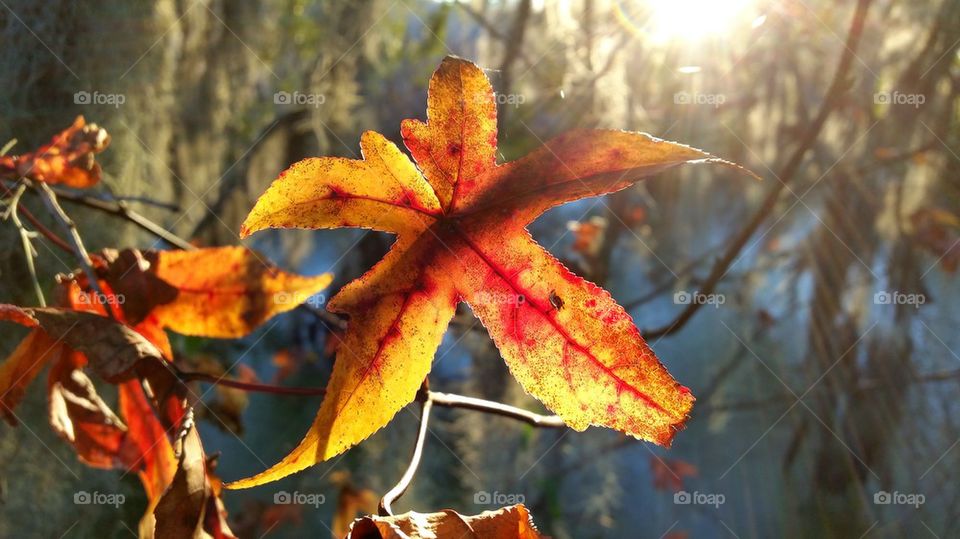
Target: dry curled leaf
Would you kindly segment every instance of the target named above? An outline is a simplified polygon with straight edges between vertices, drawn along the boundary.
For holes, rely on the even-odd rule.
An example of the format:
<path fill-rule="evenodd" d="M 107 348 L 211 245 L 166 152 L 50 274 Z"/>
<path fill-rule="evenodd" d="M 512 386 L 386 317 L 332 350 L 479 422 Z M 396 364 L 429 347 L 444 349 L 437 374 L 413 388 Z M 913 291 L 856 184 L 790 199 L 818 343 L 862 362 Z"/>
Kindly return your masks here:
<path fill-rule="evenodd" d="M 149 525 L 151 518 L 146 518 L 141 524 L 140 535 L 142 539 L 229 539 L 234 537 L 226 522 L 226 513 L 219 499 L 219 482 L 210 472 L 209 465 L 204 453 L 196 426 L 192 425 L 179 441 L 178 452 L 180 456 L 177 471 L 170 486 L 160 498 L 153 512 L 153 529 Z"/>
<path fill-rule="evenodd" d="M 427 514 L 411 512 L 389 517 L 367 516 L 355 521 L 345 539 L 425 539 L 448 538 L 477 539 L 537 539 L 541 537 L 533 523 L 529 513 L 524 505 L 519 504 L 492 511 L 487 511 L 475 516 L 465 516 L 451 510 Z"/>
<path fill-rule="evenodd" d="M 81 369 L 86 360 L 75 352 L 65 352 L 54 365 L 48 376 L 49 421 L 54 432 L 73 445 L 81 461 L 90 466 L 100 468 L 133 470 L 139 456 L 126 445 L 127 427 L 99 395 L 93 382 Z"/>
<path fill-rule="evenodd" d="M 15 179 L 22 177 L 50 184 L 60 184 L 75 188 L 86 188 L 97 184 L 101 177 L 101 170 L 95 159 L 95 155 L 103 151 L 109 145 L 110 137 L 106 130 L 94 124 L 87 124 L 82 116 L 78 116 L 70 127 L 53 137 L 50 143 L 39 148 L 35 151 L 15 156 L 0 156 L 0 175 Z"/>
<path fill-rule="evenodd" d="M 525 389 L 579 431 L 590 425 L 604 425 L 643 439 L 666 445 L 684 424 L 694 399 L 688 390 L 674 381 L 639 334 L 629 315 L 602 289 L 573 274 L 531 238 L 525 227 L 548 208 L 573 200 L 617 191 L 663 169 L 694 161 L 723 162 L 699 150 L 639 133 L 604 130 L 575 130 L 555 138 L 518 161 L 496 164 L 496 108 L 490 82 L 475 64 L 453 57 L 445 59 L 430 81 L 426 122 L 407 120 L 402 123 L 402 136 L 417 165 L 379 133 L 365 132 L 360 139 L 363 159 L 313 158 L 292 165 L 262 194 L 241 228 L 244 236 L 266 228 L 330 228 L 346 226 L 371 228 L 399 235 L 389 253 L 368 273 L 343 288 L 328 304 L 330 311 L 346 313 L 350 319 L 321 409 L 303 442 L 279 464 L 256 476 L 227 486 L 237 489 L 273 481 L 339 454 L 384 426 L 401 408 L 413 400 L 459 301 L 467 302 L 489 332 L 511 370 Z"/>
<path fill-rule="evenodd" d="M 92 313 L 60 308 L 19 308 L 12 305 L 3 308 L 15 307 L 22 312 L 12 320 L 32 327 L 37 326 L 53 343 L 61 343 L 72 350 L 82 353 L 87 359 L 92 369 L 105 380 L 116 383 L 129 379 L 134 375 L 133 369 L 142 362 L 164 361 L 159 349 L 134 330 L 112 319 Z M 48 354 L 35 356 L 42 366 L 41 359 L 50 359 Z"/>

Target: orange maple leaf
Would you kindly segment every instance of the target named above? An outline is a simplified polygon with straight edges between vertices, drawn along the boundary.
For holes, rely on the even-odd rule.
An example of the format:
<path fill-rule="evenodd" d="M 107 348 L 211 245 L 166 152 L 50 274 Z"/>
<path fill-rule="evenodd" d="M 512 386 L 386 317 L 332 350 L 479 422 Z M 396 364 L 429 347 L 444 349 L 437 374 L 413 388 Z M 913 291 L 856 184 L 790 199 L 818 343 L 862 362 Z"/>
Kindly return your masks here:
<path fill-rule="evenodd" d="M 432 359 L 459 301 L 466 301 L 484 324 L 521 386 L 578 431 L 597 424 L 665 445 L 684 424 L 694 399 L 688 389 L 676 383 L 641 337 L 628 314 L 604 290 L 572 273 L 532 239 L 525 227 L 548 208 L 573 200 L 618 191 L 649 175 L 692 160 L 722 162 L 701 151 L 639 133 L 609 130 L 576 130 L 557 137 L 520 160 L 497 165 L 496 103 L 490 82 L 474 63 L 448 56 L 434 74 L 429 85 L 427 121 L 405 120 L 400 133 L 416 164 L 382 135 L 368 131 L 359 140 L 364 159 L 310 158 L 290 166 L 260 198 L 242 226 L 242 237 L 267 228 L 308 228 L 364 227 L 398 235 L 389 253 L 365 275 L 344 287 L 328 304 L 329 310 L 349 314 L 349 326 L 343 339 L 324 400 L 313 425 L 300 445 L 277 465 L 253 477 L 230 484 L 229 488 L 245 488 L 275 480 L 342 453 L 379 429 L 412 400 L 430 370 Z"/>

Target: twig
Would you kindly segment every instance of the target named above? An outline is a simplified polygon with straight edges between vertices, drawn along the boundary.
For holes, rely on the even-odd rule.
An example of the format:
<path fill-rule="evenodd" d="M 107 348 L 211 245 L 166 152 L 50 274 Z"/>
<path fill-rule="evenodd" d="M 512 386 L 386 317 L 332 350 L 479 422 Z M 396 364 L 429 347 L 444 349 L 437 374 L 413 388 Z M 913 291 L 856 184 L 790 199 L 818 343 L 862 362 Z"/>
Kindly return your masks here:
<path fill-rule="evenodd" d="M 825 123 L 849 85 L 848 76 L 864 27 L 867 11 L 871 0 L 859 0 L 851 24 L 845 44 L 845 49 L 817 115 L 804 133 L 800 143 L 777 175 L 778 182 L 764 200 L 761 206 L 735 238 L 714 266 L 698 292 L 702 294 L 711 294 L 749 240 L 774 209 L 782 193 L 797 172 L 804 157 L 818 137 Z M 691 302 L 674 320 L 658 328 L 642 332 L 646 338 L 655 338 L 673 333 L 681 329 L 692 317 L 704 303 L 700 302 Z"/>
<path fill-rule="evenodd" d="M 566 426 L 558 416 L 545 416 L 501 403 L 459 395 L 430 391 L 426 380 L 418 395 L 418 399 L 422 404 L 421 420 L 416 444 L 409 465 L 398 483 L 381 498 L 379 505 L 379 516 L 393 516 L 392 503 L 399 499 L 408 488 L 415 475 L 421 459 L 431 410 L 434 405 L 455 408 L 470 409 L 519 420 L 537 427 L 561 428 Z"/>
<path fill-rule="evenodd" d="M 59 204 L 56 195 L 46 183 L 38 182 L 33 186 L 38 189 L 42 199 L 50 212 L 63 226 L 72 244 L 74 254 L 87 277 L 91 288 L 100 298 L 106 298 L 99 284 L 96 274 L 93 269 L 89 255 L 83 243 L 75 224 Z M 108 313 L 112 319 L 115 315 L 112 309 L 107 309 Z"/>
<path fill-rule="evenodd" d="M 378 510 L 379 516 L 392 516 L 392 503 L 399 499 L 407 489 L 412 481 L 420 462 L 428 428 L 430 413 L 434 402 L 429 391 L 421 392 L 426 394 L 422 401 L 422 409 L 417 439 L 409 465 L 398 483 L 383 496 L 379 503 Z"/>
<path fill-rule="evenodd" d="M 21 183 L 13 194 L 8 204 L 9 204 L 3 218 L 10 218 L 19 232 L 23 250 L 27 266 L 34 288 L 35 293 L 40 307 L 45 307 L 46 303 L 44 295 L 36 272 L 34 260 L 37 254 L 32 244 L 31 239 L 35 234 L 28 231 L 20 220 L 18 214 L 18 210 L 21 198 L 26 189 L 26 185 Z"/>
<path fill-rule="evenodd" d="M 439 406 L 477 410 L 483 412 L 519 420 L 537 427 L 552 428 L 562 428 L 567 426 L 559 416 L 546 416 L 497 402 L 460 395 L 436 392 L 430 391 L 428 395 L 431 402 Z"/>
<path fill-rule="evenodd" d="M 316 396 L 325 394 L 325 388 L 286 387 L 234 380 L 210 374 L 199 372 L 192 372 L 178 371 L 177 375 L 180 380 L 184 382 L 193 382 L 191 381 L 203 382 L 232 388 L 247 391 L 267 393 L 281 395 L 304 396 Z"/>
<path fill-rule="evenodd" d="M 58 236 L 37 219 L 25 206 L 21 205 L 19 210 L 36 229 L 56 246 L 71 254 L 73 253 L 71 246 L 64 240 Z M 12 197 L 14 194 L 6 184 L 0 183 L 7 195 Z"/>
<path fill-rule="evenodd" d="M 118 203 L 122 203 L 133 202 L 155 207 L 172 212 L 177 212 L 181 211 L 181 207 L 178 204 L 154 200 L 150 198 L 141 196 L 130 196 L 114 195 L 111 199 L 105 200 L 106 202 L 114 201 Z"/>
<path fill-rule="evenodd" d="M 483 28 L 494 38 L 502 42 L 507 46 L 510 42 L 508 36 L 501 32 L 497 26 L 490 21 L 481 13 L 465 2 L 458 1 L 454 4 L 461 9 L 475 21 L 479 25 Z M 517 52 L 517 57 L 521 58 L 529 68 L 535 64 L 523 50 L 519 49 Z"/>
<path fill-rule="evenodd" d="M 55 194 L 60 198 L 69 202 L 85 206 L 118 217 L 126 219 L 142 229 L 167 242 L 181 249 L 188 250 L 196 248 L 190 242 L 174 234 L 130 208 L 121 201 L 110 202 L 94 197 L 87 196 L 62 190 L 55 190 Z"/>

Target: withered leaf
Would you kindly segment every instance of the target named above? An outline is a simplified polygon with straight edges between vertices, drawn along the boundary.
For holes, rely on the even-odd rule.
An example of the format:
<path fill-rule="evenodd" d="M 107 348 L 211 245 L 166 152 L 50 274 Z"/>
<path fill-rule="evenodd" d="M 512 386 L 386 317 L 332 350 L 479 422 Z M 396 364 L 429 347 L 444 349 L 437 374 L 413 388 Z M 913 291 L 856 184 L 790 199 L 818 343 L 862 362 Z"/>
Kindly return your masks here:
<path fill-rule="evenodd" d="M 475 516 L 465 516 L 451 510 L 426 514 L 410 512 L 390 517 L 368 516 L 355 521 L 345 539 L 428 539 L 445 538 L 482 539 L 537 539 L 541 537 L 524 505 L 519 504 L 492 511 L 487 511 Z"/>

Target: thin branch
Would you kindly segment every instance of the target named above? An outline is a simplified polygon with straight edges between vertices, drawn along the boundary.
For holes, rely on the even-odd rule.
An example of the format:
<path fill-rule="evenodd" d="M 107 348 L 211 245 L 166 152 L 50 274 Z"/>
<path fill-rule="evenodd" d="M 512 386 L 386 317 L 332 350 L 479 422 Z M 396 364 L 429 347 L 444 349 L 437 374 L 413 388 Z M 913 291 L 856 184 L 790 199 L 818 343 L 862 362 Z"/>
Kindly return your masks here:
<path fill-rule="evenodd" d="M 166 210 L 172 212 L 181 212 L 181 207 L 177 204 L 155 200 L 148 197 L 140 196 L 131 196 L 115 195 L 106 202 L 114 201 L 118 203 L 124 203 L 131 202 L 138 203 Z"/>
<path fill-rule="evenodd" d="M 55 245 L 68 253 L 73 254 L 72 247 L 65 241 L 48 228 L 33 215 L 24 205 L 19 206 L 19 212 L 23 214 L 34 226 L 37 230 Z M 6 184 L 0 183 L 7 195 L 13 197 L 14 193 Z"/>
<path fill-rule="evenodd" d="M 21 183 L 11 197 L 8 207 L 4 215 L 4 219 L 8 218 L 13 222 L 19 233 L 27 267 L 29 272 L 37 299 L 39 307 L 45 307 L 46 303 L 42 288 L 38 279 L 35 267 L 34 259 L 37 255 L 31 240 L 36 234 L 28 231 L 19 219 L 18 210 L 21 198 L 26 189 L 26 185 Z"/>
<path fill-rule="evenodd" d="M 433 404 L 430 392 L 426 392 L 427 394 L 422 403 L 422 409 L 417 439 L 409 465 L 398 483 L 383 496 L 379 503 L 378 512 L 380 516 L 393 516 L 392 503 L 399 499 L 408 488 L 412 481 L 420 462 L 427 433 L 430 414 Z"/>
<path fill-rule="evenodd" d="M 49 211 L 63 226 L 72 244 L 73 252 L 89 281 L 89 285 L 100 298 L 106 297 L 101 288 L 97 277 L 92 267 L 92 263 L 74 222 L 64 211 L 57 200 L 57 196 L 45 182 L 38 182 L 33 185 L 38 189 L 42 199 Z M 112 319 L 115 315 L 112 309 L 107 309 L 108 313 Z"/>
<path fill-rule="evenodd" d="M 288 387 L 248 382 L 244 382 L 206 373 L 178 371 L 177 375 L 180 380 L 184 382 L 190 382 L 195 381 L 209 383 L 215 385 L 228 387 L 240 390 L 281 395 L 302 396 L 317 396 L 325 394 L 325 388 Z"/>
<path fill-rule="evenodd" d="M 490 36 L 504 43 L 505 46 L 509 46 L 510 41 L 508 36 L 499 30 L 497 26 L 490 21 L 481 13 L 465 2 L 458 1 L 454 4 L 461 9 L 475 21 L 479 25 L 488 32 Z M 522 48 L 516 52 L 517 57 L 523 60 L 528 67 L 532 67 L 534 63 Z"/>
<path fill-rule="evenodd" d="M 54 190 L 55 195 L 66 201 L 91 208 L 129 221 L 151 234 L 181 249 L 190 250 L 196 248 L 190 242 L 176 235 L 130 208 L 122 200 L 113 202 L 98 198 L 61 190 Z"/>
<path fill-rule="evenodd" d="M 539 414 L 497 402 L 455 394 L 444 393 L 429 391 L 429 400 L 439 406 L 474 410 L 519 420 L 537 427 L 550 428 L 563 428 L 567 426 L 560 417 L 555 415 L 548 416 Z"/>
<path fill-rule="evenodd" d="M 430 413 L 433 405 L 455 408 L 471 409 L 520 420 L 537 427 L 557 428 L 566 426 L 558 416 L 545 416 L 501 403 L 459 395 L 430 391 L 426 379 L 418 395 L 418 400 L 423 404 L 418 435 L 410 463 L 398 483 L 381 498 L 379 505 L 379 516 L 393 516 L 392 504 L 399 499 L 408 488 L 415 475 L 421 459 L 427 431 Z"/>
<path fill-rule="evenodd" d="M 776 175 L 778 182 L 764 200 L 761 206 L 735 238 L 714 266 L 698 293 L 703 294 L 711 294 L 753 235 L 774 209 L 788 183 L 792 181 L 806 154 L 818 137 L 827 119 L 849 87 L 848 75 L 864 28 L 867 13 L 871 0 L 859 0 L 851 24 L 845 44 L 845 49 L 817 115 L 804 133 L 798 146 L 785 164 Z M 646 338 L 655 338 L 673 333 L 681 329 L 702 306 L 704 302 L 691 302 L 674 320 L 661 327 L 642 332 Z"/>

